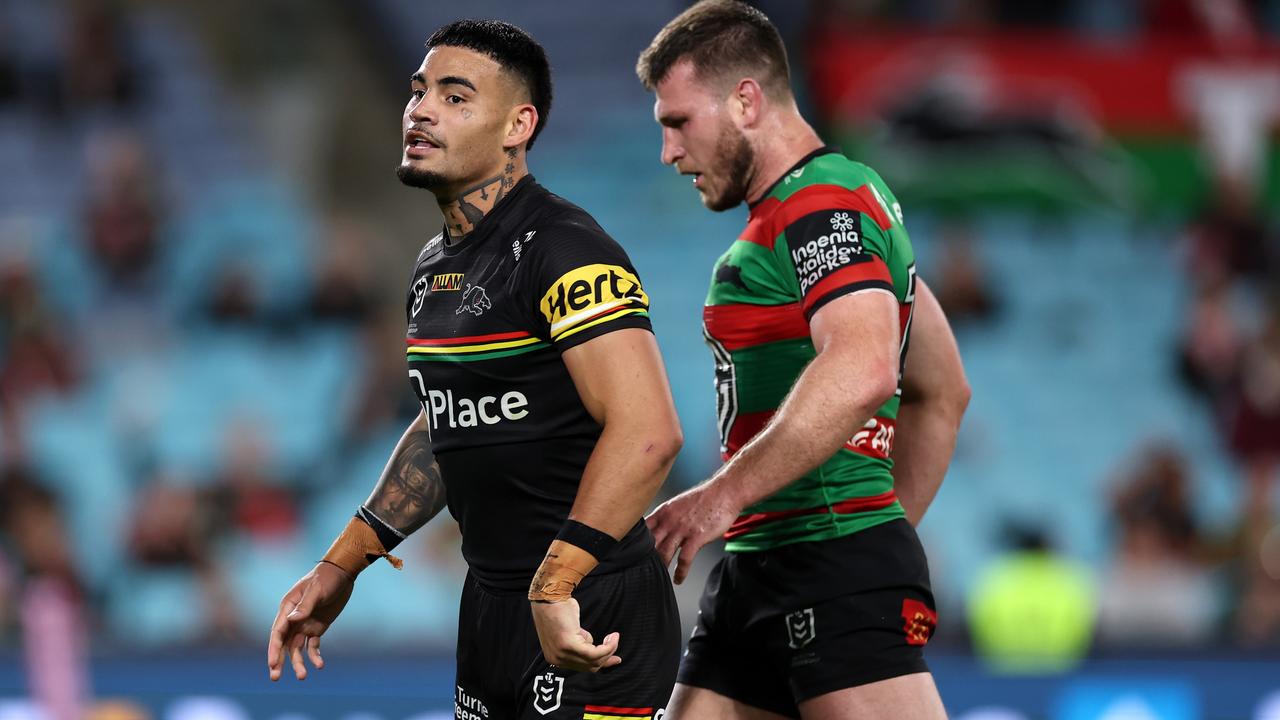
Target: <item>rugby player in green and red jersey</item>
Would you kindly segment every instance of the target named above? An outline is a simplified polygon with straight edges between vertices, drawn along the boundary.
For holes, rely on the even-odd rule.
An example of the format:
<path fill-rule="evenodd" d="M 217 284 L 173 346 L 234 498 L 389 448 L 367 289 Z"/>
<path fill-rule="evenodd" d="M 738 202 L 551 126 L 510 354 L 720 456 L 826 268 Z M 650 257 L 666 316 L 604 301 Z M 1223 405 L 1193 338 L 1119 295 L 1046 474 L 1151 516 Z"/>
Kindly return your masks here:
<path fill-rule="evenodd" d="M 655 115 L 663 130 L 662 160 L 692 178 L 705 206 L 716 212 L 749 203 L 748 225 L 716 263 L 704 311 L 704 330 L 714 358 L 724 465 L 706 482 L 666 502 L 647 519 L 665 561 L 677 556 L 676 582 L 684 580 L 695 552 L 723 535 L 728 553 L 709 577 L 666 720 L 711 720 L 798 717 L 814 720 L 857 717 L 940 718 L 946 715 L 921 650 L 937 624 L 926 559 L 913 527 L 935 494 L 948 463 L 969 391 L 945 316 L 916 275 L 913 251 L 894 195 L 874 171 L 825 146 L 795 107 L 782 40 L 763 13 L 734 0 L 705 0 L 669 22 L 640 57 L 636 72 L 656 96 Z"/>

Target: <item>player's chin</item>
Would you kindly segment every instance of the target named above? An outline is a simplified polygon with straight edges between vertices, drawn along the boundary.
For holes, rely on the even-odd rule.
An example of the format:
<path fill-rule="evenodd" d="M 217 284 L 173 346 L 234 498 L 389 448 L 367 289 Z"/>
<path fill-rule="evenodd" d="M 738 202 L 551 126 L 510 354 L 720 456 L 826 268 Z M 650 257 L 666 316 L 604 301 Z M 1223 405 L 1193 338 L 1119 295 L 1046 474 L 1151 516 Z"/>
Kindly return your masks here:
<path fill-rule="evenodd" d="M 725 211 L 737 206 L 740 202 L 732 202 L 722 194 L 716 194 L 705 191 L 700 191 L 700 198 L 704 207 L 714 212 L 720 212 Z"/>
<path fill-rule="evenodd" d="M 396 174 L 398 178 L 404 185 L 431 190 L 447 184 L 447 178 L 437 168 L 433 167 L 431 163 L 410 158 L 402 158 L 402 163 L 396 168 Z"/>

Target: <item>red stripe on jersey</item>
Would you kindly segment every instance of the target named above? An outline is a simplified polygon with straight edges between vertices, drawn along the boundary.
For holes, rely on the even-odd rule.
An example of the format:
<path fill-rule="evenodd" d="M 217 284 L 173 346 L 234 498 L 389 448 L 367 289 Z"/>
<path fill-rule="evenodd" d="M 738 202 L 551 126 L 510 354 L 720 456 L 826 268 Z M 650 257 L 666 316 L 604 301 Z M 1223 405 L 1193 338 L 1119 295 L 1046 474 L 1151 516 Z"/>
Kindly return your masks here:
<path fill-rule="evenodd" d="M 888 507 L 898 500 L 893 489 L 879 495 L 847 499 L 828 506 L 756 513 L 740 516 L 723 536 L 727 540 L 740 536 L 764 524 L 790 518 L 831 513 L 838 514 L 849 514 L 882 509 Z"/>
<path fill-rule="evenodd" d="M 865 184 L 856 189 L 854 193 L 861 198 L 867 209 L 863 210 L 876 222 L 880 229 L 886 231 L 891 228 L 891 219 L 875 193 L 869 185 Z"/>
<path fill-rule="evenodd" d="M 772 232 L 771 216 L 781 203 L 775 198 L 770 197 L 763 201 L 750 212 L 748 224 L 742 233 L 739 239 L 772 249 L 778 232 Z"/>
<path fill-rule="evenodd" d="M 891 274 L 886 264 L 878 256 L 868 255 L 872 259 L 844 267 L 827 276 L 811 287 L 804 298 L 802 308 L 805 313 L 816 303 L 829 293 L 848 285 L 871 280 L 878 280 L 883 281 L 893 286 Z"/>
<path fill-rule="evenodd" d="M 727 461 L 731 457 L 764 428 L 775 413 L 776 409 L 749 413 L 741 413 L 736 417 L 730 430 L 726 445 L 726 450 L 722 455 L 722 459 Z"/>
<path fill-rule="evenodd" d="M 652 714 L 653 710 L 652 707 L 640 708 L 636 708 L 605 706 L 585 705 L 584 711 L 590 713 L 620 714 L 627 715 L 636 715 L 640 716 Z"/>
<path fill-rule="evenodd" d="M 809 214 L 825 210 L 847 210 L 859 212 L 872 218 L 883 231 L 891 227 L 889 217 L 867 184 L 853 190 L 838 185 L 816 184 L 804 188 L 783 201 L 770 198 L 760 204 L 750 213 L 748 225 L 739 238 L 772 249 L 777 237 L 792 223 Z"/>
<path fill-rule="evenodd" d="M 711 305 L 704 307 L 703 318 L 708 333 L 728 350 L 732 351 L 764 343 L 809 337 L 809 327 L 798 302 L 782 305 L 770 306 L 745 304 Z"/>
<path fill-rule="evenodd" d="M 484 335 L 437 339 L 420 339 L 406 338 L 406 344 L 412 346 L 439 346 L 485 342 L 492 342 L 506 340 L 511 340 L 531 337 L 528 332 L 520 331 L 509 332 Z"/>

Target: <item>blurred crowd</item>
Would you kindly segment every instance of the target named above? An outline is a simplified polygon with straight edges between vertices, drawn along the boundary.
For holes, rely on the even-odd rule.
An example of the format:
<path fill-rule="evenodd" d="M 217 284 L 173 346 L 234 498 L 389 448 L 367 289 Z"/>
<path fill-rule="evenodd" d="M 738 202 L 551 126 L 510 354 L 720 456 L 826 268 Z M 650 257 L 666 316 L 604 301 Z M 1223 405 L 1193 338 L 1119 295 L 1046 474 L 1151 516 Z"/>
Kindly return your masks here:
<path fill-rule="evenodd" d="M 57 595 L 90 637 L 127 644 L 139 642 L 257 641 L 263 629 L 246 615 L 240 577 L 245 557 L 283 548 L 313 556 L 371 485 L 391 443 L 417 410 L 406 387 L 400 341 L 403 335 L 403 268 L 364 219 L 320 211 L 273 186 L 195 184 L 179 194 L 144 116 L 155 101 L 156 74 L 175 71 L 140 58 L 127 22 L 106 2 L 69 2 L 59 16 L 57 52 L 25 55 L 0 24 L 0 118 L 36 118 L 53 133 L 85 118 L 100 118 L 79 144 L 81 171 L 60 166 L 40 170 L 76 181 L 78 193 L 73 203 L 34 218 L 13 209 L 0 218 L 0 645 L 18 643 L 29 603 Z M 1239 530 L 1225 534 L 1203 528 L 1188 488 L 1196 482 L 1177 442 L 1136 449 L 1131 467 L 1120 469 L 1111 498 L 1092 498 L 1114 534 L 1110 563 L 1084 581 L 1078 567 L 1066 568 L 1067 586 L 1094 606 L 1071 622 L 1093 624 L 1103 645 L 1280 644 L 1280 532 L 1274 498 L 1280 473 L 1280 290 L 1276 238 L 1257 179 L 1217 172 L 1214 191 L 1188 227 L 1180 251 L 1192 295 L 1178 349 L 1179 374 L 1187 391 L 1211 409 L 1224 447 L 1239 468 Z M 949 224 L 935 236 L 934 265 L 941 269 L 930 281 L 962 334 L 964 327 L 1001 322 L 1002 299 L 972 249 L 983 240 L 963 221 Z M 159 579 L 179 577 L 182 593 L 165 597 L 198 599 L 200 612 L 187 612 L 153 636 L 135 634 L 138 612 L 123 608 Z M 455 535 L 450 523 L 434 523 L 418 559 L 421 576 L 459 574 Z M 1055 3 L 951 3 L 996 18 Z M 1025 532 L 1014 542 L 1020 557 L 1053 555 L 1053 539 Z M 279 595 L 294 575 L 267 572 L 260 593 Z M 1108 3 L 1061 4 L 1105 16 Z"/>

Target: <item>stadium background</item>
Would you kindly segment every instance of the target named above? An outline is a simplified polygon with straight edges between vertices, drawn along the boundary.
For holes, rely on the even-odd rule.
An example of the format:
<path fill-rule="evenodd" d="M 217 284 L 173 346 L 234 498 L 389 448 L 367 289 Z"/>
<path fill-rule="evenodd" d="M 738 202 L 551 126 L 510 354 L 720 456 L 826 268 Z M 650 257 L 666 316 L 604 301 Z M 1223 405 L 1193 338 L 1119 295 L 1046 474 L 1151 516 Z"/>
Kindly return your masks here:
<path fill-rule="evenodd" d="M 630 252 L 653 298 L 653 317 L 688 440 L 667 492 L 697 483 L 717 464 L 710 363 L 698 320 L 711 262 L 741 227 L 743 212 L 706 213 L 690 186 L 658 163 L 659 133 L 632 68 L 637 53 L 683 3 L 323 1 L 129 2 L 6 0 L 0 13 L 0 717 L 309 718 L 452 717 L 451 647 L 462 568 L 453 521 L 440 517 L 406 544 L 404 573 L 373 567 L 325 643 L 329 667 L 305 682 L 267 683 L 262 646 L 280 594 L 313 563 L 367 492 L 414 408 L 400 354 L 407 261 L 439 225 L 430 196 L 397 184 L 398 116 L 426 34 L 457 16 L 506 18 L 528 29 L 549 49 L 556 85 L 555 108 L 529 164 L 541 182 L 590 211 Z M 1274 490 L 1280 453 L 1280 336 L 1276 220 L 1280 199 L 1280 3 L 1203 0 L 832 0 L 809 2 L 759 2 L 785 33 L 803 106 L 827 138 L 880 170 L 902 200 L 922 272 L 951 314 L 974 392 L 952 469 L 923 526 L 943 623 L 929 655 L 952 716 L 971 718 L 1280 718 L 1280 542 Z M 701 573 L 679 590 L 684 611 L 693 609 Z"/>

